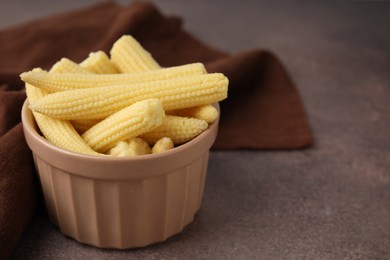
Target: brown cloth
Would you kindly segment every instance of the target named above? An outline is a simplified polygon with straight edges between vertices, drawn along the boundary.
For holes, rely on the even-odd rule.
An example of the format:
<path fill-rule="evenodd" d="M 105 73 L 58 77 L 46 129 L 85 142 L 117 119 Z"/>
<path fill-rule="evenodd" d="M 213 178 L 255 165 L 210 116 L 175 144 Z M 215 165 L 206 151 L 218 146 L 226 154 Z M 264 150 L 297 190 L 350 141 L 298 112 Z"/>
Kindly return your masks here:
<path fill-rule="evenodd" d="M 23 137 L 20 121 L 20 109 L 25 96 L 19 74 L 35 67 L 49 68 L 63 56 L 79 62 L 86 58 L 90 52 L 100 50 L 109 51 L 114 41 L 124 34 L 132 34 L 149 51 L 162 67 L 197 62 L 203 62 L 209 72 L 223 72 L 229 79 L 229 98 L 221 103 L 221 117 L 219 134 L 213 149 L 292 149 L 308 147 L 312 142 L 311 134 L 299 95 L 281 63 L 271 52 L 258 49 L 232 55 L 204 44 L 182 28 L 182 20 L 178 17 L 166 17 L 152 4 L 138 2 L 124 8 L 111 1 L 82 10 L 46 18 L 0 32 L 0 87 L 0 125 L 1 140 L 0 145 L 0 259 L 10 255 L 34 211 L 36 204 L 37 185 L 34 177 L 32 159 Z"/>

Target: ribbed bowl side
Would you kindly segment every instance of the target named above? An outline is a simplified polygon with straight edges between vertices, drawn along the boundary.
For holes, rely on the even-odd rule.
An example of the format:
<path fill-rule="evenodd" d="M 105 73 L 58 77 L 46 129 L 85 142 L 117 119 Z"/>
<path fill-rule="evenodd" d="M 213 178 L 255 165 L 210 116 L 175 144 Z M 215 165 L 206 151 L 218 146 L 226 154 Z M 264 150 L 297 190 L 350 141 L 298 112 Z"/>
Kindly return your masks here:
<path fill-rule="evenodd" d="M 45 161 L 33 154 L 34 162 L 40 181 L 45 202 L 46 207 L 49 215 L 50 220 L 54 225 L 59 226 L 57 213 L 53 191 L 53 186 L 51 182 L 50 165 L 48 165 Z"/>
<path fill-rule="evenodd" d="M 129 248 L 140 247 L 165 240 L 171 236 L 182 231 L 185 226 L 192 222 L 195 214 L 200 208 L 207 171 L 209 153 L 207 150 L 203 155 L 186 166 L 164 174 L 149 178 L 124 181 L 97 180 L 74 175 L 50 165 L 35 155 L 35 161 L 41 182 L 47 208 L 51 221 L 59 227 L 62 233 L 75 239 L 79 242 L 105 248 Z"/>

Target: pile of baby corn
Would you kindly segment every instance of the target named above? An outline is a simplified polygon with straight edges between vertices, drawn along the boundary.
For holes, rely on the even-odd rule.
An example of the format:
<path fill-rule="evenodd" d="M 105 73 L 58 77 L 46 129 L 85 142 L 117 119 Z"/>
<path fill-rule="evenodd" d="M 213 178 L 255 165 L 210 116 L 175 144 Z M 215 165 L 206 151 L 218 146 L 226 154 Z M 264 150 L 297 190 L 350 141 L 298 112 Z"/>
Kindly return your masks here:
<path fill-rule="evenodd" d="M 38 68 L 21 74 L 21 78 L 25 83 L 29 106 L 40 130 L 45 138 L 56 146 L 73 152 L 91 155 L 132 156 L 163 152 L 189 141 L 207 129 L 209 124 L 218 119 L 218 111 L 212 104 L 227 98 L 228 80 L 222 73 L 207 73 L 205 67 L 200 63 L 164 68 L 160 66 L 135 38 L 127 34 L 116 41 L 110 51 L 110 57 L 103 51 L 92 52 L 85 60 L 78 64 L 66 58 L 62 58 L 48 72 Z"/>

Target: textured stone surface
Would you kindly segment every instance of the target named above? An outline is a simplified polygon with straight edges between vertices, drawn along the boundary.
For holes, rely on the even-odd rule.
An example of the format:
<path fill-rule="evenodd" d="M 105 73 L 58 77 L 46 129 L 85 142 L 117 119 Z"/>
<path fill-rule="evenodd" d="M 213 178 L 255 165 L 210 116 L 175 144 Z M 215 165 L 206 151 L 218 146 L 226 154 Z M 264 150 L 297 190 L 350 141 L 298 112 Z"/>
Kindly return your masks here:
<path fill-rule="evenodd" d="M 133 259 L 252 259 L 256 257 L 263 259 L 389 259 L 390 255 L 390 66 L 389 2 L 377 1 L 335 1 L 321 2 L 295 1 L 273 3 L 258 1 L 154 1 L 167 14 L 175 14 L 185 18 L 185 28 L 209 44 L 233 52 L 261 47 L 274 51 L 286 66 L 301 93 L 317 143 L 310 149 L 298 151 L 250 151 L 212 152 L 209 165 L 209 172 L 202 207 L 194 222 L 180 234 L 163 243 L 136 250 L 103 250 L 80 244 L 62 235 L 48 220 L 44 214 L 38 214 L 23 237 L 14 255 L 14 259 Z M 39 1 L 9 1 L 0 4 L 0 28 L 48 15 L 88 5 L 96 1 L 67 1 Z"/>

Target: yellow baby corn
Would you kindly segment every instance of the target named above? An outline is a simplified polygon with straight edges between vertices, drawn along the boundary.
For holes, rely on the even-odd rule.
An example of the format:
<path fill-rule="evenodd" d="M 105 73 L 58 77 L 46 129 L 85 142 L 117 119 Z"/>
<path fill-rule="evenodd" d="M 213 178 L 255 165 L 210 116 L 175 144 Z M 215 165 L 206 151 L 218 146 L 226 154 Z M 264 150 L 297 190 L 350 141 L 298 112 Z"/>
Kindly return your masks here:
<path fill-rule="evenodd" d="M 112 48 L 110 52 L 112 62 L 116 68 L 120 73 L 129 73 L 138 71 L 151 70 L 160 68 L 159 64 L 154 60 L 150 53 L 145 50 L 136 39 L 129 35 L 123 36 L 114 43 Z"/>
<path fill-rule="evenodd" d="M 35 71 L 26 72 L 21 74 L 21 78 L 23 81 L 51 92 L 55 92 L 60 91 L 94 87 L 120 85 L 134 83 L 138 83 L 156 81 L 192 75 L 206 74 L 205 66 L 201 63 L 195 63 L 186 65 L 154 70 L 131 73 L 102 75 L 103 74 L 84 74 L 80 73 L 76 74 L 72 73 L 67 73 L 55 74 L 42 71 L 39 72 Z"/>
<path fill-rule="evenodd" d="M 113 114 L 95 125 L 86 131 L 82 136 L 89 146 L 96 151 L 103 153 L 115 146 L 117 142 L 138 136 L 155 128 L 162 124 L 165 114 L 161 102 L 157 99 L 147 99 L 136 103 L 123 109 L 118 112 Z"/>
<path fill-rule="evenodd" d="M 30 108 L 37 112 L 47 115 L 62 119 L 95 119 L 104 118 L 138 101 L 150 98 L 158 98 L 162 103 L 165 110 L 174 110 L 196 106 L 200 106 L 220 101 L 227 97 L 228 84 L 228 80 L 222 73 L 215 73 L 211 74 L 197 75 L 144 83 L 137 83 L 125 85 L 118 85 L 107 87 L 101 87 L 64 91 L 51 94 L 36 102 L 30 104 Z"/>
<path fill-rule="evenodd" d="M 36 102 L 41 99 L 47 95 L 47 94 L 48 93 L 41 89 L 27 83 L 26 82 L 25 86 L 27 97 L 28 97 L 29 103 L 34 102 Z M 34 68 L 33 71 L 35 72 L 39 72 L 44 71 L 40 68 Z"/>
<path fill-rule="evenodd" d="M 192 118 L 167 115 L 163 121 L 162 125 L 153 130 L 139 136 L 147 142 L 152 145 L 156 143 L 160 139 L 164 137 L 169 137 L 175 145 L 182 144 L 193 139 L 201 133 L 208 127 L 208 123 L 203 120 Z"/>
<path fill-rule="evenodd" d="M 72 120 L 70 121 L 73 126 L 80 135 L 90 128 L 102 120 L 100 119 L 79 119 L 77 120 Z"/>
<path fill-rule="evenodd" d="M 157 141 L 152 148 L 152 151 L 150 151 L 154 154 L 156 153 L 160 153 L 166 151 L 167 151 L 174 148 L 174 145 L 172 141 L 169 137 L 164 137 L 158 140 Z"/>
<path fill-rule="evenodd" d="M 102 51 L 96 51 L 98 52 L 93 52 L 89 54 L 88 58 L 87 58 L 79 64 L 82 67 L 89 70 L 90 71 L 97 74 L 113 74 L 118 73 L 118 72 L 115 67 L 110 60 L 106 53 Z"/>
<path fill-rule="evenodd" d="M 127 140 L 118 142 L 114 147 L 109 150 L 107 154 L 113 156 L 121 157 L 130 156 L 135 156 L 149 154 L 151 153 L 151 149 L 148 143 L 143 140 L 143 139 L 139 138 L 135 137 L 137 138 L 132 138 Z"/>
<path fill-rule="evenodd" d="M 75 73 L 82 74 L 92 74 L 92 72 L 86 68 L 84 68 L 78 64 L 66 58 L 63 58 L 55 64 L 51 69 L 49 74 L 43 70 L 38 70 L 34 69 L 31 73 L 38 73 L 38 74 L 42 73 L 51 75 L 52 78 L 54 78 L 64 74 L 70 75 L 74 75 Z M 84 132 L 88 129 L 93 125 L 101 120 L 83 120 L 71 121 L 72 125 L 79 134 Z M 45 89 L 51 92 L 55 92 L 56 88 L 50 87 Z M 109 61 L 107 56 L 107 60 Z M 55 82 L 52 83 L 55 84 Z M 33 85 L 36 86 L 38 85 Z"/>
<path fill-rule="evenodd" d="M 91 149 L 80 136 L 69 122 L 70 121 L 56 119 L 34 112 L 33 113 L 34 117 L 40 130 L 48 141 L 59 147 L 73 152 L 92 155 L 100 155 Z M 26 91 L 29 101 L 30 102 L 34 102 L 45 96 L 46 94 L 44 91 L 31 85 L 26 84 Z"/>
<path fill-rule="evenodd" d="M 217 109 L 213 106 L 213 105 L 209 104 L 208 105 L 193 107 L 177 110 L 171 111 L 167 111 L 167 114 L 172 115 L 183 116 L 188 117 L 192 117 L 205 120 L 206 122 L 211 123 L 215 121 L 218 117 L 219 114 Z"/>
<path fill-rule="evenodd" d="M 61 60 L 54 64 L 50 70 L 50 73 L 77 73 L 92 74 L 92 72 L 82 67 L 78 64 L 66 58 L 62 58 Z M 32 83 L 34 86 L 39 87 L 37 86 Z"/>

